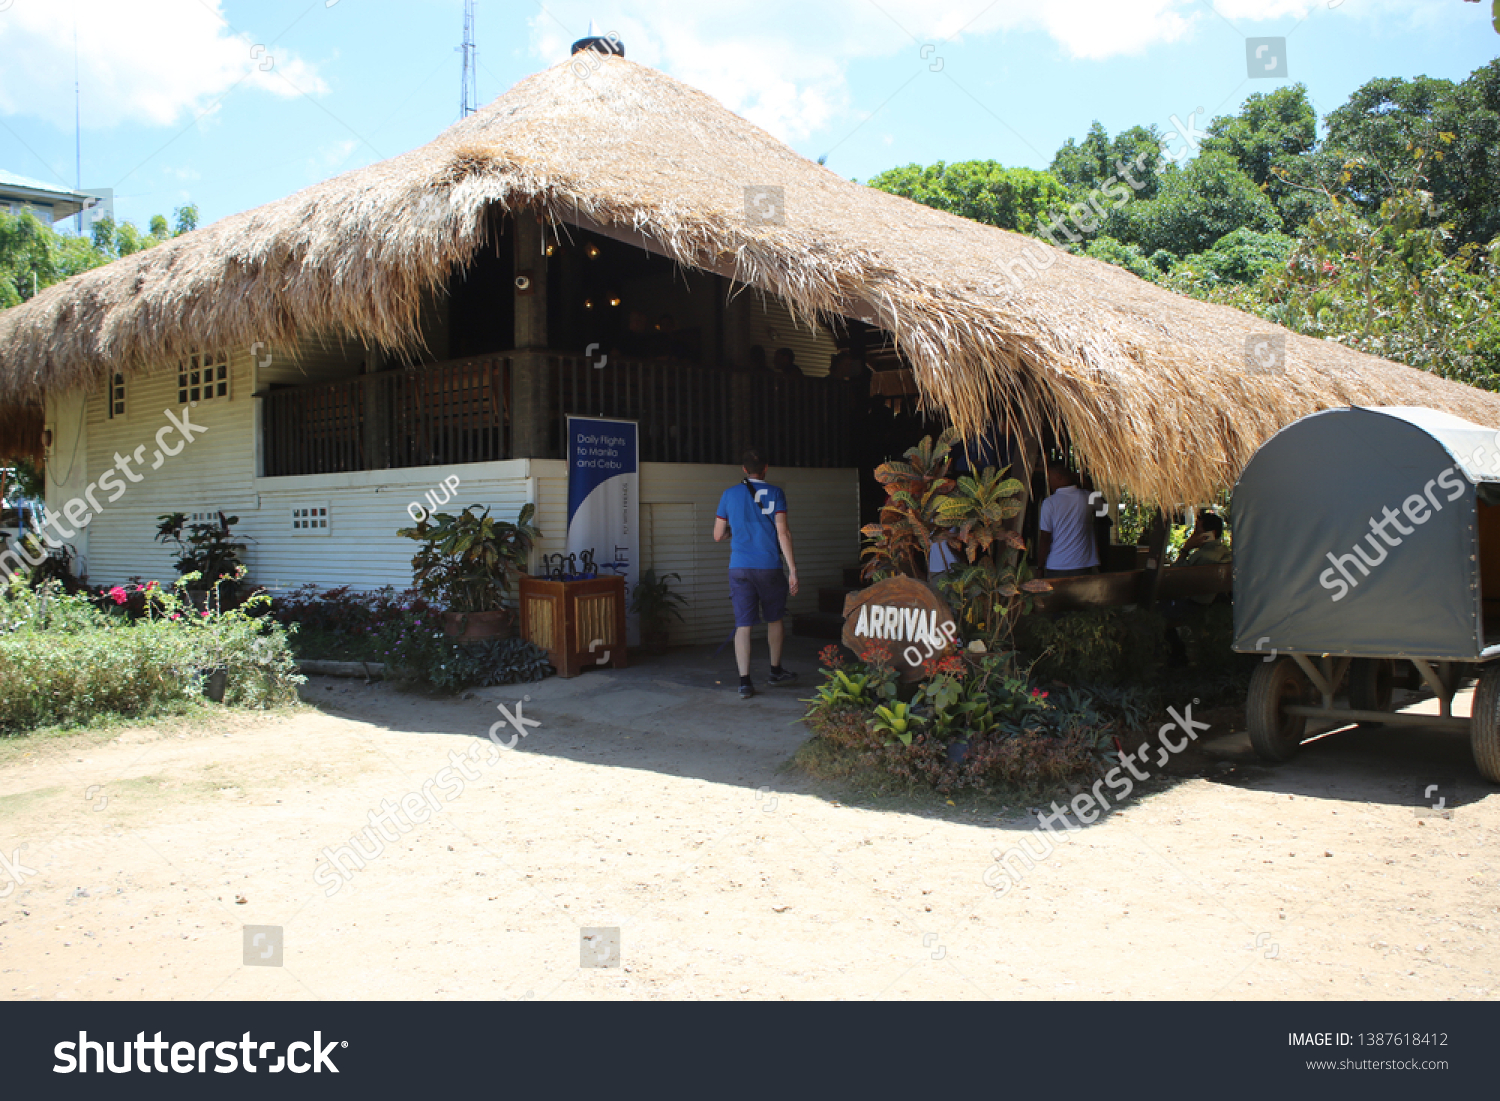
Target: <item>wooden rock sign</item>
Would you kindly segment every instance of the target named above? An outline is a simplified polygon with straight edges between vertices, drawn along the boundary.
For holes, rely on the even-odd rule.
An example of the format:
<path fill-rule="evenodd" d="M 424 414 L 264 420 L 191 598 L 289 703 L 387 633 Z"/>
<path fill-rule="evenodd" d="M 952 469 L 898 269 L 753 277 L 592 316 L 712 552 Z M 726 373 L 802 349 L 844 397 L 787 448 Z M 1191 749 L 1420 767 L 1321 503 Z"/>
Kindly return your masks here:
<path fill-rule="evenodd" d="M 857 655 L 874 643 L 882 644 L 892 651 L 894 668 L 908 681 L 920 680 L 922 662 L 954 653 L 957 649 L 958 625 L 949 607 L 930 584 L 908 577 L 895 577 L 845 597 L 842 643 Z"/>

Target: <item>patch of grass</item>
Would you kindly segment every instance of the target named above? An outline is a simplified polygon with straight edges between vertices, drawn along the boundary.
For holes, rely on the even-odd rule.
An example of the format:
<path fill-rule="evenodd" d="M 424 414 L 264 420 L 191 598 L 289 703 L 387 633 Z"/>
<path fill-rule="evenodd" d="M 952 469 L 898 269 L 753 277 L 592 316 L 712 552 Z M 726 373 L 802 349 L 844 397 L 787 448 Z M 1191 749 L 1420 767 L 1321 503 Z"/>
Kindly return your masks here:
<path fill-rule="evenodd" d="M 61 785 L 22 792 L 0 797 L 0 818 L 13 818 L 31 809 L 40 803 L 64 794 L 65 790 Z"/>

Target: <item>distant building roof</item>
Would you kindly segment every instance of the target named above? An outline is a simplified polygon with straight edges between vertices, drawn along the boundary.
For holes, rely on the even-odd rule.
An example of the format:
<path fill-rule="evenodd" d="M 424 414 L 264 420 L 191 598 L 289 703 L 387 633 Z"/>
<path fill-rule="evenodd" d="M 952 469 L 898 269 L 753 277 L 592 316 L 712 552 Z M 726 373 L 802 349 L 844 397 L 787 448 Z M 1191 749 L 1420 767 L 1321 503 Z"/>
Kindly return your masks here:
<path fill-rule="evenodd" d="M 91 197 L 66 187 L 45 182 L 0 169 L 0 202 L 22 202 L 38 209 L 45 208 L 53 221 L 78 213 L 89 201 Z"/>

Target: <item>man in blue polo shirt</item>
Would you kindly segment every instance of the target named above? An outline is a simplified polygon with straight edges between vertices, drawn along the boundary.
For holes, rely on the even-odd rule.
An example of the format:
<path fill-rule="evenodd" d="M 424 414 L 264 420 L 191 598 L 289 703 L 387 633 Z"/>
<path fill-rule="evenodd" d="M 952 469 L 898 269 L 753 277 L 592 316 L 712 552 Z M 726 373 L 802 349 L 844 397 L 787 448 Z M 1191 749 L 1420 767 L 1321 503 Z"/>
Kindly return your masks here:
<path fill-rule="evenodd" d="M 785 491 L 766 482 L 767 459 L 762 451 L 753 447 L 744 452 L 741 463 L 746 479 L 723 493 L 717 512 L 714 534 L 715 542 L 731 537 L 729 581 L 736 622 L 735 646 L 742 700 L 752 698 L 755 692 L 750 673 L 752 628 L 763 619 L 767 624 L 771 663 L 769 684 L 786 685 L 796 680 L 796 675 L 780 666 L 784 639 L 784 616 L 787 597 L 798 594 L 798 579 L 787 515 Z M 783 574 L 780 559 L 783 555 L 790 574 Z"/>

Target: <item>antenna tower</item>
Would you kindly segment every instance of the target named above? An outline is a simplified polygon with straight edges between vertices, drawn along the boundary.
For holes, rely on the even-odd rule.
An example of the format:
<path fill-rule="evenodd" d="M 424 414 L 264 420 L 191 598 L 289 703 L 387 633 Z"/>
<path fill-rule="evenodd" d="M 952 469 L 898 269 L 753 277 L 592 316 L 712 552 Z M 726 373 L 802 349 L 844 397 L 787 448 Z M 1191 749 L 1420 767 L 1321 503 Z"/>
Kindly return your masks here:
<path fill-rule="evenodd" d="M 475 0 L 464 0 L 464 39 L 460 49 L 463 57 L 460 118 L 467 117 L 477 111 L 477 87 L 475 54 L 477 49 L 474 39 L 475 15 Z"/>

